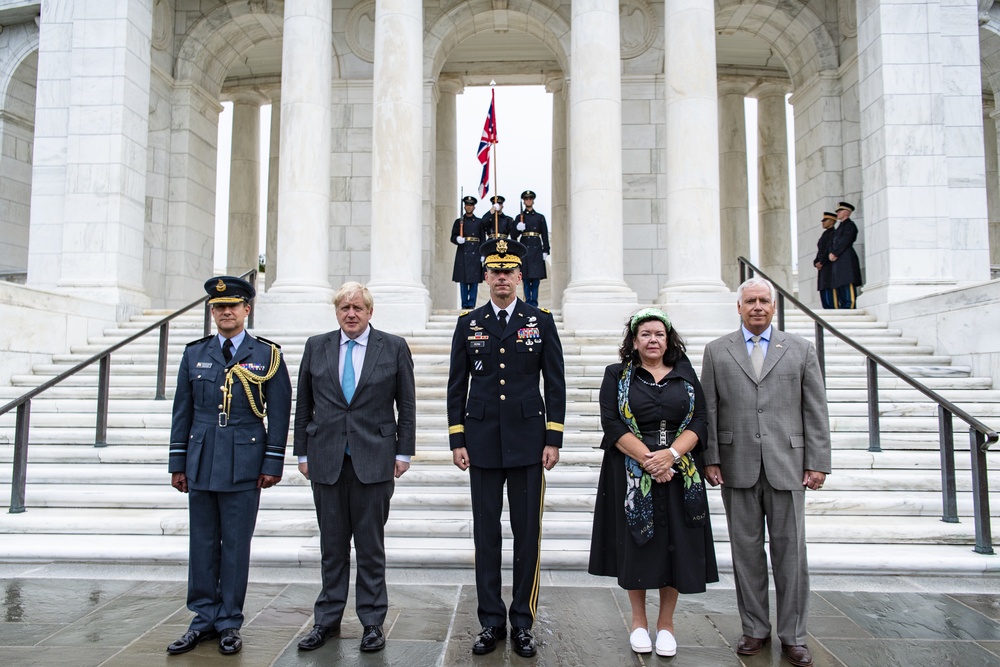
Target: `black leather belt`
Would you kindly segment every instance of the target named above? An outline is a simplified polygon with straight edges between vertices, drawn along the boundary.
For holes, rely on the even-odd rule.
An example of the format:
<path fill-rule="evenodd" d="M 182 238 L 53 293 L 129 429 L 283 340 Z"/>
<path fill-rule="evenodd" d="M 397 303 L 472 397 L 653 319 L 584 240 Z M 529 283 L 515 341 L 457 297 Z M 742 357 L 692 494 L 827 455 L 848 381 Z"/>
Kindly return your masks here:
<path fill-rule="evenodd" d="M 536 232 L 524 232 L 520 235 L 522 236 L 533 237 L 540 237 L 541 235 L 540 233 Z"/>

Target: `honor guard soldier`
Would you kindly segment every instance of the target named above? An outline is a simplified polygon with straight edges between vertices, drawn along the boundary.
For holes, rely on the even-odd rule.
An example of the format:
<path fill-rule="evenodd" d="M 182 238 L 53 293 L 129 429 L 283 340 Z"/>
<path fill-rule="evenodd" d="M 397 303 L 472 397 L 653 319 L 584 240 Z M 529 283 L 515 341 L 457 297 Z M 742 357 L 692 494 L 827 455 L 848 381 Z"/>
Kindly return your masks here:
<path fill-rule="evenodd" d="M 462 199 L 465 214 L 454 221 L 450 241 L 457 246 L 452 279 L 461 285 L 462 309 L 474 309 L 479 282 L 483 282 L 483 269 L 481 261 L 480 246 L 483 239 L 483 231 L 484 223 L 474 215 L 474 208 L 478 201 L 475 197 L 467 196 Z"/>
<path fill-rule="evenodd" d="M 522 265 L 525 300 L 530 305 L 538 307 L 538 293 L 540 281 L 547 277 L 545 264 L 550 252 L 547 223 L 544 215 L 534 210 L 533 206 L 536 196 L 535 192 L 526 189 L 521 195 L 523 208 L 516 222 L 514 237 L 526 247 L 526 253 Z"/>
<path fill-rule="evenodd" d="M 566 396 L 562 348 L 551 313 L 526 304 L 515 296 L 525 247 L 516 241 L 498 238 L 482 245 L 491 299 L 486 305 L 460 315 L 453 338 L 447 396 L 449 438 L 455 466 L 469 471 L 474 523 L 475 563 L 479 621 L 483 626 L 472 648 L 474 654 L 490 654 L 507 636 L 506 620 L 510 617 L 512 649 L 521 656 L 530 657 L 537 651 L 531 629 L 536 615 L 539 585 L 539 555 L 545 471 L 557 464 L 563 437 Z M 502 531 L 503 491 L 506 483 L 514 554 L 512 598 L 508 614 L 501 596 Z M 544 400 L 539 388 L 540 378 L 544 380 Z"/>
<path fill-rule="evenodd" d="M 838 223 L 835 229 L 828 256 L 831 263 L 830 287 L 833 291 L 834 309 L 856 309 L 857 288 L 862 285 L 862 278 L 859 258 L 853 247 L 859 232 L 856 224 L 850 217 L 856 208 L 848 202 L 840 202 L 836 210 Z"/>
<path fill-rule="evenodd" d="M 503 205 L 506 199 L 502 196 L 496 195 L 490 198 L 492 205 L 482 219 L 486 239 L 507 238 L 511 237 L 514 230 L 514 222 L 512 218 L 503 213 Z"/>
<path fill-rule="evenodd" d="M 187 344 L 181 360 L 173 406 L 169 458 L 173 487 L 189 496 L 189 570 L 187 606 L 196 615 L 184 635 L 166 648 L 169 654 L 187 653 L 204 640 L 219 638 L 219 652 L 233 655 L 243 648 L 240 633 L 249 572 L 250 550 L 261 490 L 277 484 L 281 480 L 290 418 L 291 388 L 288 371 L 278 344 L 249 335 L 243 327 L 256 291 L 249 282 L 229 275 L 210 279 L 204 284 L 218 333 Z"/>
<path fill-rule="evenodd" d="M 814 266 L 817 270 L 817 289 L 820 294 L 821 308 L 828 309 L 834 308 L 833 290 L 831 286 L 832 264 L 828 257 L 835 232 L 834 226 L 837 219 L 836 213 L 830 212 L 824 212 L 821 221 L 823 232 L 817 242 L 818 251 L 814 259 Z"/>

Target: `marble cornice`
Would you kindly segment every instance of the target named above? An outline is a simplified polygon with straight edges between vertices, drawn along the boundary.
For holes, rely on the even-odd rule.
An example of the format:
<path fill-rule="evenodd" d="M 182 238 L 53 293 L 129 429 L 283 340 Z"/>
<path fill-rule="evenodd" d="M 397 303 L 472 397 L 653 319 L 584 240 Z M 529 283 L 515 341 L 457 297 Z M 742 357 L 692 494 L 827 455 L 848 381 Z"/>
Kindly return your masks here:
<path fill-rule="evenodd" d="M 756 67 L 732 66 L 717 66 L 717 78 L 726 76 L 731 77 L 747 77 L 755 79 L 767 78 L 772 79 L 786 79 L 790 82 L 787 72 L 782 68 Z"/>
<path fill-rule="evenodd" d="M 229 77 L 223 82 L 222 91 L 223 96 L 234 94 L 244 91 L 265 91 L 276 86 L 280 88 L 281 82 L 281 77 L 279 73 L 270 75 L 250 77 Z"/>
<path fill-rule="evenodd" d="M 817 73 L 811 77 L 801 86 L 796 89 L 788 100 L 794 106 L 798 104 L 810 104 L 822 97 L 839 97 L 842 93 L 842 78 L 841 71 L 825 70 Z"/>
<path fill-rule="evenodd" d="M 33 120 L 28 119 L 20 115 L 7 110 L 0 109 L 0 122 L 7 124 L 7 123 L 15 125 L 33 133 L 34 131 L 34 124 Z"/>
<path fill-rule="evenodd" d="M 173 87 L 174 94 L 184 94 L 199 97 L 203 101 L 210 105 L 218 113 L 222 112 L 223 108 L 217 96 L 210 93 L 197 83 L 191 82 L 185 82 L 183 83 L 175 83 Z"/>
<path fill-rule="evenodd" d="M 166 83 L 171 86 L 175 83 L 175 79 L 172 73 L 159 66 L 154 62 L 150 64 L 151 74 L 157 77 Z"/>

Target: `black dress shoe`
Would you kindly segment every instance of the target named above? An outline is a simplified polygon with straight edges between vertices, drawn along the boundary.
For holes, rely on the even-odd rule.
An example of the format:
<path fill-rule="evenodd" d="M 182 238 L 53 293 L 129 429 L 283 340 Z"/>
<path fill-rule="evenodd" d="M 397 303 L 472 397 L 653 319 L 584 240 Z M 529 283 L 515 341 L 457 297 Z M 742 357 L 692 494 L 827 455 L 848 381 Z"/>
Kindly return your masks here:
<path fill-rule="evenodd" d="M 513 650 L 519 655 L 523 657 L 531 657 L 535 655 L 536 649 L 534 638 L 529 628 L 516 627 L 512 629 L 512 636 L 511 641 Z"/>
<path fill-rule="evenodd" d="M 227 628 L 220 632 L 219 650 L 221 654 L 230 655 L 238 653 L 242 648 L 242 641 L 238 628 Z"/>
<path fill-rule="evenodd" d="M 364 626 L 364 631 L 360 646 L 360 651 L 371 652 L 382 650 L 385 646 L 385 640 L 381 626 L 375 625 Z"/>
<path fill-rule="evenodd" d="M 737 654 L 747 656 L 759 654 L 766 643 L 770 642 L 770 636 L 763 638 L 756 638 L 749 635 L 742 635 L 739 641 L 736 650 Z"/>
<path fill-rule="evenodd" d="M 782 653 L 791 664 L 797 667 L 812 667 L 813 661 L 810 651 L 806 645 L 787 645 L 782 642 Z"/>
<path fill-rule="evenodd" d="M 206 631 L 188 630 L 182 637 L 169 645 L 166 650 L 169 654 L 174 655 L 182 654 L 193 650 L 201 641 L 218 637 L 218 633 L 213 630 Z"/>
<path fill-rule="evenodd" d="M 507 634 L 506 626 L 484 626 L 480 632 L 472 649 L 473 653 L 477 655 L 484 655 L 490 653 L 495 650 L 498 641 L 506 640 Z"/>
<path fill-rule="evenodd" d="M 298 644 L 298 649 L 308 651 L 317 649 L 324 645 L 328 637 L 338 634 L 340 629 L 339 626 L 333 627 L 316 624 L 312 629 Z"/>

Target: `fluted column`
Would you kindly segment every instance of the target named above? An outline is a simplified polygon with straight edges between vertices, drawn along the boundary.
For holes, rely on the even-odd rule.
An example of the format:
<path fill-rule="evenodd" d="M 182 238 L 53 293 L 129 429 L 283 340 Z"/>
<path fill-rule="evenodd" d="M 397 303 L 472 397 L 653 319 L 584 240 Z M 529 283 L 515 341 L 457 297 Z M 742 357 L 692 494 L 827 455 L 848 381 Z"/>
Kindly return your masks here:
<path fill-rule="evenodd" d="M 421 259 L 422 221 L 419 215 L 399 215 L 400 211 L 415 212 L 422 210 L 423 102 L 423 22 L 422 3 L 409 0 L 380 0 L 376 5 L 374 36 L 372 183 L 371 275 L 369 287 L 376 301 L 375 317 L 382 328 L 403 331 L 425 328 L 430 309 L 430 296 L 421 279 Z"/>
<path fill-rule="evenodd" d="M 794 288 L 792 284 L 792 263 L 788 147 L 785 95 L 789 92 L 789 82 L 764 80 L 758 83 L 749 93 L 758 100 L 758 235 L 759 267 L 777 283 L 790 290 Z"/>
<path fill-rule="evenodd" d="M 624 282 L 623 249 L 621 98 L 619 7 L 617 0 L 579 0 L 571 4 L 572 28 L 571 44 L 573 69 L 570 90 L 570 194 L 573 210 L 588 220 L 571 234 L 571 281 L 564 294 L 563 303 L 564 323 L 567 329 L 602 329 L 619 330 L 625 318 L 637 305 L 637 296 Z"/>
<path fill-rule="evenodd" d="M 271 107 L 267 195 L 265 253 L 265 289 L 270 289 L 275 280 L 277 269 L 278 214 L 280 160 L 280 122 L 281 116 L 280 109 L 281 103 L 280 90 L 275 90 L 270 93 Z"/>
<path fill-rule="evenodd" d="M 332 14 L 327 0 L 285 0 L 284 9 L 281 94 L 278 189 L 278 222 L 281 232 L 277 239 L 277 258 L 273 282 L 265 295 L 258 295 L 257 327 L 285 326 L 289 321 L 307 321 L 317 329 L 335 328 L 337 324 L 332 301 L 333 291 L 329 282 L 331 174 L 331 120 L 333 56 L 331 35 Z"/>
<path fill-rule="evenodd" d="M 725 183 L 726 187 L 720 189 L 721 275 L 727 287 L 734 291 L 739 284 L 739 265 L 737 259 L 740 255 L 749 258 L 750 250 L 748 195 L 747 146 L 745 110 L 745 97 L 751 86 L 752 81 L 744 78 L 725 78 L 718 82 L 720 183 Z"/>
<path fill-rule="evenodd" d="M 455 308 L 458 304 L 457 284 L 451 281 L 456 246 L 450 243 L 451 228 L 455 219 L 464 213 L 456 194 L 458 185 L 457 166 L 457 123 L 456 96 L 465 90 L 461 80 L 456 76 L 442 75 L 437 82 L 438 101 L 436 105 L 435 154 L 435 221 L 433 237 L 432 300 L 436 308 Z"/>
<path fill-rule="evenodd" d="M 1000 111 L 995 110 L 995 104 L 984 107 L 985 114 L 984 123 L 984 137 L 986 164 L 986 183 L 988 216 L 990 259 L 991 266 L 1000 266 L 1000 166 L 998 142 L 1000 135 Z"/>
<path fill-rule="evenodd" d="M 718 102 L 715 43 L 715 14 L 712 0 L 664 0 L 665 60 L 666 146 L 665 155 L 666 233 L 659 235 L 665 244 L 661 251 L 666 257 L 666 280 L 658 298 L 681 328 L 729 326 L 733 316 L 728 290 L 721 279 Z M 728 305 L 724 311 L 714 306 Z"/>
<path fill-rule="evenodd" d="M 564 77 L 553 77 L 546 82 L 546 91 L 552 94 L 552 134 L 551 187 L 550 232 L 552 248 L 551 259 L 551 275 L 548 281 L 551 292 L 550 304 L 557 309 L 561 306 L 564 292 L 569 281 L 570 250 L 566 194 L 567 190 L 568 153 L 567 144 L 567 85 Z"/>
<path fill-rule="evenodd" d="M 282 293 L 330 295 L 329 258 L 332 44 L 331 38 L 332 16 L 327 0 L 286 0 L 284 7 L 281 108 L 283 120 L 280 137 L 278 215 L 282 233 L 278 241 L 278 270 L 271 292 Z"/>
<path fill-rule="evenodd" d="M 250 90 L 230 95 L 233 106 L 232 140 L 231 146 L 228 228 L 226 272 L 230 275 L 239 275 L 248 270 L 257 267 L 259 250 L 260 144 L 260 108 L 266 99 L 260 94 Z"/>

